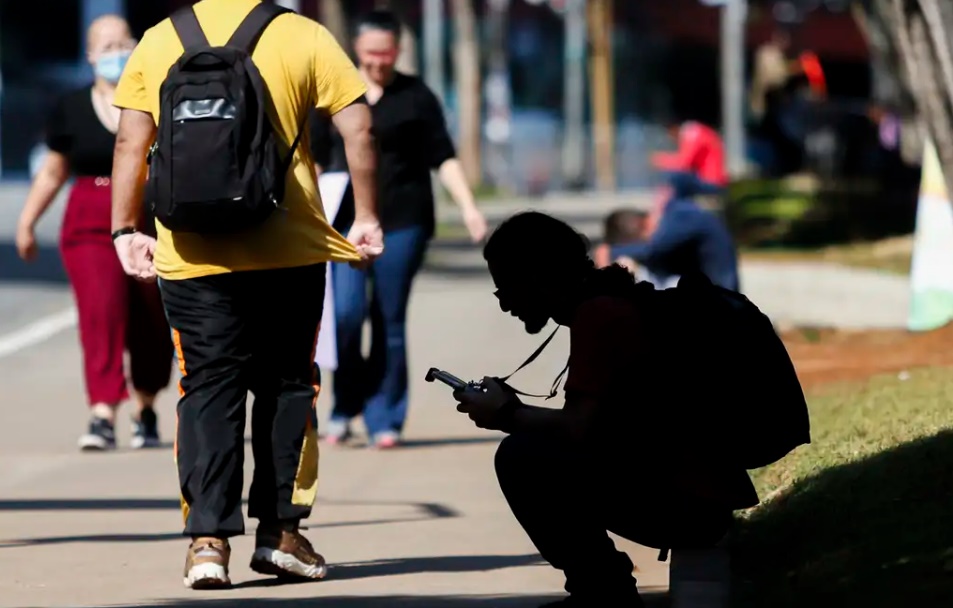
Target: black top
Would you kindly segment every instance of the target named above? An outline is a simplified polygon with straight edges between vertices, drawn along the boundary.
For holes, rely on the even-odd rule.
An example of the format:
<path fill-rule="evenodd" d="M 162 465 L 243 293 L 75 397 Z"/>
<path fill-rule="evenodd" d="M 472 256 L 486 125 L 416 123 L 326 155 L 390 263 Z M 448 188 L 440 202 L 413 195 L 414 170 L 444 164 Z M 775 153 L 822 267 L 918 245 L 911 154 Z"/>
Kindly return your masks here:
<path fill-rule="evenodd" d="M 79 176 L 110 176 L 112 172 L 113 154 L 116 136 L 106 128 L 99 119 L 93 106 L 91 88 L 85 87 L 65 95 L 57 103 L 47 123 L 46 144 L 49 149 L 62 154 L 68 158 L 72 174 Z"/>
<path fill-rule="evenodd" d="M 419 78 L 399 73 L 384 90 L 382 97 L 371 108 L 379 153 L 378 167 L 379 201 L 382 228 L 385 232 L 419 225 L 432 233 L 435 222 L 434 201 L 430 173 L 455 155 L 455 149 L 447 129 L 442 107 L 434 94 Z M 326 171 L 347 171 L 347 166 L 342 139 L 327 116 L 315 113 L 311 126 L 311 145 L 315 161 Z M 349 188 L 334 224 L 340 229 L 346 229 L 354 219 L 353 197 Z"/>

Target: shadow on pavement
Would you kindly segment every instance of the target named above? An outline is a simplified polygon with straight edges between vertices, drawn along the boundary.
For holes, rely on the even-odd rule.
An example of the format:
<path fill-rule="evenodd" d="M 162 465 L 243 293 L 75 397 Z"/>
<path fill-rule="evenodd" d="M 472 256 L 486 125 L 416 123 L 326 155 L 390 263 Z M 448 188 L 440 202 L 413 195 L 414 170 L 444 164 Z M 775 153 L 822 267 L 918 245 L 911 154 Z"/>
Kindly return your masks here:
<path fill-rule="evenodd" d="M 287 598 L 238 598 L 179 600 L 147 605 L 152 606 L 174 608 L 197 608 L 235 606 L 246 608 L 503 608 L 534 608 L 561 599 L 563 595 L 530 596 L 404 596 L 374 596 Z M 669 605 L 666 593 L 642 593 L 647 608 L 663 608 Z M 144 604 L 111 607 L 113 608 L 142 608 Z"/>
<path fill-rule="evenodd" d="M 125 498 L 107 498 L 103 499 L 22 499 L 0 500 L 0 511 L 31 511 L 108 510 L 180 510 L 181 506 L 179 499 Z M 439 503 L 388 501 L 358 501 L 327 499 L 318 498 L 317 505 L 377 506 L 411 507 L 432 518 L 459 517 L 459 512 L 448 506 Z M 246 499 L 242 504 L 248 504 Z"/>
<path fill-rule="evenodd" d="M 420 439 L 415 439 L 403 440 L 399 449 L 413 449 L 428 448 L 459 445 L 473 445 L 496 444 L 501 441 L 502 436 L 489 435 L 482 437 L 446 438 Z"/>
<path fill-rule="evenodd" d="M 0 501 L 0 511 L 46 511 L 181 510 L 180 502 L 176 499 L 117 499 L 33 499 Z M 460 513 L 452 507 L 438 503 L 418 503 L 375 501 L 354 501 L 326 499 L 319 499 L 318 506 L 360 506 L 412 508 L 417 514 L 399 517 L 317 523 L 305 522 L 301 530 L 398 524 L 459 517 Z M 138 533 L 82 535 L 50 537 L 0 539 L 0 549 L 79 542 L 103 542 L 107 543 L 130 542 L 156 542 L 182 539 L 181 532 L 147 534 Z M 250 521 L 246 527 L 246 533 L 254 530 L 255 523 Z"/>
<path fill-rule="evenodd" d="M 454 573 L 486 571 L 546 564 L 538 554 L 526 555 L 491 555 L 420 557 L 334 565 L 330 575 L 335 580 L 348 580 L 421 573 Z"/>
<path fill-rule="evenodd" d="M 0 281 L 64 284 L 68 281 L 57 246 L 46 245 L 38 246 L 38 258 L 31 263 L 25 263 L 19 257 L 14 243 L 0 243 Z"/>
<path fill-rule="evenodd" d="M 181 506 L 179 499 L 106 498 L 104 499 L 22 499 L 0 500 L 0 511 L 53 511 L 82 510 L 86 511 L 95 510 L 165 510 L 169 509 L 180 510 Z"/>
<path fill-rule="evenodd" d="M 483 555 L 461 556 L 421 557 L 338 564 L 332 564 L 326 582 L 331 582 L 413 574 L 432 573 L 454 573 L 479 572 L 544 564 L 541 557 L 535 553 L 530 555 Z M 248 581 L 237 584 L 235 588 L 251 588 L 281 586 L 283 581 L 271 578 Z"/>
<path fill-rule="evenodd" d="M 139 534 L 135 533 L 123 534 L 107 534 L 81 535 L 0 540 L 0 549 L 81 542 L 94 543 L 147 542 L 158 542 L 184 539 L 182 532 L 171 532 L 169 533 Z M 322 529 L 414 523 L 443 517 L 439 515 L 433 516 L 424 516 L 396 518 L 385 518 L 311 524 L 301 526 L 302 531 Z M 255 524 L 251 524 L 246 531 L 253 531 Z"/>
<path fill-rule="evenodd" d="M 0 540 L 0 549 L 68 543 L 109 543 L 132 542 L 143 543 L 176 540 L 183 540 L 184 536 L 180 533 L 110 534 L 48 537 L 21 539 Z"/>

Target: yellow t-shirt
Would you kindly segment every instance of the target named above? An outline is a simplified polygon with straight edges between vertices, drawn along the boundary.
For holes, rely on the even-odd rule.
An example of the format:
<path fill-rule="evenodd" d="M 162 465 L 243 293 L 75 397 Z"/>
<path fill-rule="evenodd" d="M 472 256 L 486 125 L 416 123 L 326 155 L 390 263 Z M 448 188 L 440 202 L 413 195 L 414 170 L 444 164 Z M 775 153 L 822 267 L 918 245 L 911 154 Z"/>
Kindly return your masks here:
<path fill-rule="evenodd" d="M 329 225 L 317 189 L 306 127 L 288 175 L 284 202 L 263 225 L 238 236 L 231 235 L 211 237 L 187 233 L 173 233 L 156 221 L 158 240 L 155 259 L 157 273 L 163 279 L 178 280 L 237 271 L 304 266 L 328 261 L 345 262 L 359 260 L 357 250 Z M 315 106 L 332 116 L 362 96 L 367 90 L 354 65 L 332 35 L 317 22 L 295 14 L 284 14 L 273 20 L 260 38 L 252 57 L 266 84 L 275 107 L 268 107 L 268 114 L 287 150 L 307 113 Z M 170 68 L 185 51 L 170 20 L 166 19 L 147 31 L 129 60 L 116 90 L 114 106 L 151 113 L 158 124 L 161 86 Z M 259 0 L 201 0 L 193 7 L 211 45 L 224 45 Z"/>

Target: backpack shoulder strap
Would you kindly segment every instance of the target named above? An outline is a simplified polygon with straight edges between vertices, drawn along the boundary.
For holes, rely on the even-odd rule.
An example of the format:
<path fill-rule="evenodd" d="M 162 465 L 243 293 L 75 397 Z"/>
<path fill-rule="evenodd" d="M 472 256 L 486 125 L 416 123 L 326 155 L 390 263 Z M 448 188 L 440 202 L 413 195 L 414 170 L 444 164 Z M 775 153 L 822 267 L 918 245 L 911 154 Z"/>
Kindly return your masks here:
<path fill-rule="evenodd" d="M 195 49 L 209 46 L 209 42 L 199 23 L 196 15 L 192 6 L 188 6 L 172 14 L 171 19 L 172 24 L 183 46 L 187 52 Z"/>
<path fill-rule="evenodd" d="M 261 35 L 273 19 L 284 13 L 294 12 L 289 9 L 272 3 L 263 1 L 256 5 L 241 23 L 226 44 L 228 46 L 243 49 L 250 55 L 253 51 Z"/>

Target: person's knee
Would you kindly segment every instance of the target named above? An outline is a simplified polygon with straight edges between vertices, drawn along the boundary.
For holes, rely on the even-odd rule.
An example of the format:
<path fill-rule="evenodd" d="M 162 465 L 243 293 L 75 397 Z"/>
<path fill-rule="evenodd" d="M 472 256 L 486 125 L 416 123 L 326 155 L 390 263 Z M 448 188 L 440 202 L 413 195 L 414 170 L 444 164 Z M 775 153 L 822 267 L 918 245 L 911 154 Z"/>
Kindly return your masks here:
<path fill-rule="evenodd" d="M 358 306 L 353 303 L 346 305 L 336 305 L 335 314 L 335 320 L 336 330 L 339 336 L 343 338 L 355 333 L 359 333 L 363 327 L 365 316 L 365 312 L 362 306 Z"/>
<path fill-rule="evenodd" d="M 555 459 L 554 448 L 551 441 L 542 438 L 521 434 L 512 434 L 503 439 L 497 449 L 494 462 L 497 475 L 501 485 L 509 481 L 522 479 L 529 475 L 534 476 L 540 474 L 541 467 L 548 467 L 553 465 L 551 456 Z"/>

